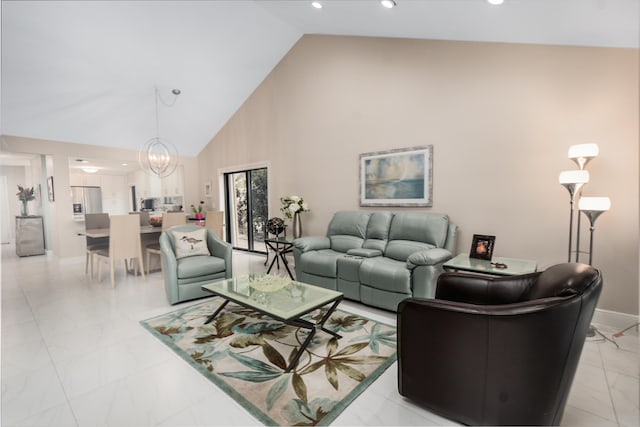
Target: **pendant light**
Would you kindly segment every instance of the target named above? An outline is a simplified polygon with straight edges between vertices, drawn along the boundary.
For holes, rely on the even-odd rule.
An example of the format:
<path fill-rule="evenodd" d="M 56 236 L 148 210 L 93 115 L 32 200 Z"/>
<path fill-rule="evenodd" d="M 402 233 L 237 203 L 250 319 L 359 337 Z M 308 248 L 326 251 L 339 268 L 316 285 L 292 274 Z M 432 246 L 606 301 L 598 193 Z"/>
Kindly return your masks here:
<path fill-rule="evenodd" d="M 138 156 L 139 164 L 144 171 L 150 174 L 154 174 L 162 178 L 169 176 L 175 171 L 178 161 L 178 155 L 176 147 L 169 141 L 159 136 L 159 124 L 158 101 L 169 107 L 174 105 L 181 91 L 177 89 L 172 89 L 173 100 L 170 104 L 164 102 L 159 93 L 157 87 L 154 87 L 155 99 L 156 136 L 148 140 L 139 151 Z"/>

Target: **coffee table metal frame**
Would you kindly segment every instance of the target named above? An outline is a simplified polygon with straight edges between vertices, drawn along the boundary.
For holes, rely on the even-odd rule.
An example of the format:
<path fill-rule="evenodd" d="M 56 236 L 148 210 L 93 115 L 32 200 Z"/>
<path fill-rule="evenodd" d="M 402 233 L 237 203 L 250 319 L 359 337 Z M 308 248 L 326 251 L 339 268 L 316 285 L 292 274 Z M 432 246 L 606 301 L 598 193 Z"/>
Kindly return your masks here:
<path fill-rule="evenodd" d="M 288 325 L 304 328 L 309 330 L 307 337 L 301 346 L 298 352 L 284 372 L 290 372 L 296 365 L 315 335 L 316 331 L 321 330 L 339 339 L 343 337 L 342 336 L 324 327 L 325 322 L 329 319 L 343 298 L 342 293 L 336 292 L 336 296 L 330 299 L 321 301 L 304 311 L 287 318 L 275 314 L 261 307 L 257 304 L 252 304 L 240 298 L 235 298 L 227 294 L 223 294 L 216 291 L 215 288 L 209 288 L 203 284 L 202 289 L 210 292 L 224 299 L 224 302 L 205 320 L 204 324 L 208 324 L 216 318 L 229 302 L 233 302 L 246 308 L 248 308 L 271 317 Z M 332 306 L 328 310 L 317 324 L 301 318 L 305 315 L 332 302 Z M 307 286 L 315 286 L 298 282 L 294 282 Z M 231 281 L 236 279 L 227 279 L 225 282 Z"/>

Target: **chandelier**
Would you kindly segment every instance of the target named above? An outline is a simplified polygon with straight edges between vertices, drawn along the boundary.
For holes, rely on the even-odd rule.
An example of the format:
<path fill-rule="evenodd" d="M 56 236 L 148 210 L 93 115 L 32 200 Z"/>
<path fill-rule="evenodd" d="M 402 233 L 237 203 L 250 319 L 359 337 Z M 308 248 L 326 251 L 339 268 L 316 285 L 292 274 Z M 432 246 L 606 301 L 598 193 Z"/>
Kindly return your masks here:
<path fill-rule="evenodd" d="M 156 130 L 156 136 L 148 140 L 139 151 L 138 156 L 139 164 L 144 171 L 150 174 L 154 174 L 162 178 L 169 176 L 175 171 L 178 161 L 178 155 L 176 147 L 169 141 L 159 136 L 159 124 L 158 101 L 162 102 L 165 106 L 171 107 L 175 104 L 177 97 L 181 92 L 178 88 L 172 90 L 173 99 L 171 103 L 166 103 L 160 95 L 156 86 L 155 91 L 155 108 Z"/>

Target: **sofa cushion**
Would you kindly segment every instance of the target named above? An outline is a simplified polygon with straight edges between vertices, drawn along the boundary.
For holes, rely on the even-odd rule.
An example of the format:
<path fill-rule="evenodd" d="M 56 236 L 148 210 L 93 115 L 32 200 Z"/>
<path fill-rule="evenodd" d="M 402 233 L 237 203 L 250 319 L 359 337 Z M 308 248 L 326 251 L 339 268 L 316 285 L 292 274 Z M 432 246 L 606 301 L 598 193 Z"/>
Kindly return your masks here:
<path fill-rule="evenodd" d="M 406 261 L 410 255 L 416 252 L 433 249 L 433 245 L 416 241 L 406 240 L 393 240 L 388 242 L 385 252 L 385 257 L 388 257 L 398 261 Z"/>
<path fill-rule="evenodd" d="M 300 260 L 300 265 L 305 273 L 326 277 L 337 278 L 337 259 L 346 256 L 342 253 L 328 249 L 329 250 L 323 250 L 307 252 L 302 254 Z"/>
<path fill-rule="evenodd" d="M 383 257 L 364 259 L 361 264 L 359 275 L 360 283 L 369 287 L 397 293 L 411 294 L 411 271 L 406 267 L 406 263 Z"/>
<path fill-rule="evenodd" d="M 376 249 L 384 252 L 388 239 L 390 225 L 393 217 L 393 213 L 386 211 L 372 213 L 370 217 L 366 232 L 366 239 L 362 246 L 367 249 Z"/>
<path fill-rule="evenodd" d="M 371 214 L 367 212 L 353 211 L 343 211 L 335 213 L 329 225 L 327 235 L 331 242 L 331 249 L 340 252 L 345 252 L 350 249 L 362 247 L 362 244 L 366 236 L 367 225 Z"/>
<path fill-rule="evenodd" d="M 192 231 L 172 231 L 174 243 L 175 243 L 175 255 L 177 259 L 194 256 L 202 256 L 200 255 L 208 256 L 210 255 L 207 244 L 206 234 L 207 230 L 204 228 Z"/>
<path fill-rule="evenodd" d="M 329 237 L 330 242 L 332 250 L 343 253 L 346 253 L 348 250 L 353 249 L 361 248 L 364 241 L 364 239 L 357 237 L 349 235 L 334 235 Z"/>
<path fill-rule="evenodd" d="M 211 256 L 204 256 L 191 256 L 177 260 L 177 275 L 178 279 L 185 279 L 213 274 L 223 272 L 225 271 L 225 261 L 224 259 Z"/>
<path fill-rule="evenodd" d="M 443 248 L 446 241 L 449 221 L 447 215 L 442 214 L 419 212 L 396 213 L 391 223 L 389 234 L 389 240 L 407 240 L 427 243 L 435 247 Z"/>

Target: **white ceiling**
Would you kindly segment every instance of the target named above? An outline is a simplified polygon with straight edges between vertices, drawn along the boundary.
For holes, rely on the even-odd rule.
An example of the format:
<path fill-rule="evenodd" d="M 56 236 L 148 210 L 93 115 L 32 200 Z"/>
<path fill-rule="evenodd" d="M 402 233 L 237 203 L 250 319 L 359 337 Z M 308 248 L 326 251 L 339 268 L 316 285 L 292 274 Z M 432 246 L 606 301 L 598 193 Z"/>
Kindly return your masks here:
<path fill-rule="evenodd" d="M 506 0 L 502 6 L 491 6 L 484 0 L 396 0 L 398 6 L 391 10 L 384 9 L 377 0 L 323 1 L 324 9 L 315 10 L 307 0 L 290 1 L 12 1 L 2 0 L 1 55 L 2 63 L 0 132 L 4 134 L 113 147 L 136 149 L 155 134 L 154 87 L 158 88 L 165 102 L 172 101 L 171 89 L 178 88 L 182 93 L 172 108 L 159 104 L 159 134 L 174 143 L 182 155 L 196 156 L 303 34 L 324 34 L 464 40 L 639 48 L 639 0 Z"/>

